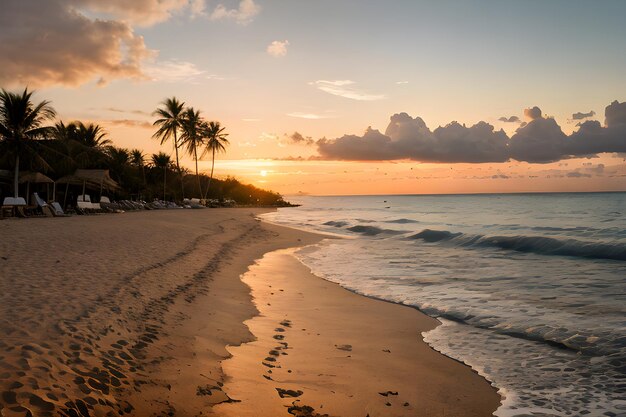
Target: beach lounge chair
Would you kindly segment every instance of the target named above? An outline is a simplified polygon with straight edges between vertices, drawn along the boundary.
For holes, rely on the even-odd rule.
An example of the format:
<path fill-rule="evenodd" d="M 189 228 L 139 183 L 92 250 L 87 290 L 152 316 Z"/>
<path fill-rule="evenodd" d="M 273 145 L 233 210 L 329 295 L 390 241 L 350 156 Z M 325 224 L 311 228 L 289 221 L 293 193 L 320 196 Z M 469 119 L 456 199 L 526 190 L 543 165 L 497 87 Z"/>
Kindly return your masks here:
<path fill-rule="evenodd" d="M 189 204 L 192 209 L 199 209 L 206 208 L 201 204 L 201 200 L 197 198 L 194 198 L 190 199 L 190 204 Z"/>
<path fill-rule="evenodd" d="M 1 208 L 2 216 L 4 216 L 4 213 L 7 212 L 14 216 L 22 217 L 26 217 L 24 210 L 27 205 L 25 199 L 21 197 L 5 197 Z"/>
<path fill-rule="evenodd" d="M 55 201 L 56 202 L 52 202 L 50 207 L 51 207 L 53 215 L 56 217 L 66 217 L 70 216 L 66 214 L 63 210 L 63 209 L 59 203 Z"/>
<path fill-rule="evenodd" d="M 31 200 L 39 211 L 46 216 L 53 216 L 53 211 L 49 205 L 42 199 L 39 196 L 37 192 L 32 193 L 32 198 Z"/>
<path fill-rule="evenodd" d="M 100 198 L 99 207 L 103 210 L 109 212 L 113 212 L 115 211 L 113 206 L 108 196 L 101 196 Z"/>
<path fill-rule="evenodd" d="M 92 206 L 91 205 L 91 200 L 89 195 L 80 195 L 77 199 L 76 209 L 80 214 L 84 214 L 90 211 L 91 211 Z"/>
<path fill-rule="evenodd" d="M 77 203 L 76 208 L 78 212 L 82 214 L 95 212 L 100 210 L 101 208 L 99 203 L 92 203 L 89 195 L 80 195 L 77 199 Z"/>

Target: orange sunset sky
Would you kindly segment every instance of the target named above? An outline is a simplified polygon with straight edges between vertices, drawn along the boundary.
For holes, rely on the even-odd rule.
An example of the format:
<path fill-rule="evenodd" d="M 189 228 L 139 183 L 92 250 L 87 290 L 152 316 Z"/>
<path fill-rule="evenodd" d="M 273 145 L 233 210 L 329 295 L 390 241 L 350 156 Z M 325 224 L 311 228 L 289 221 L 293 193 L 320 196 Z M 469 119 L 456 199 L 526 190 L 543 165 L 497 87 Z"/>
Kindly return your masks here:
<path fill-rule="evenodd" d="M 410 0 L 385 1 L 173 0 L 102 1 L 92 0 L 6 0 L 0 20 L 0 87 L 10 90 L 36 88 L 35 100 L 49 99 L 63 121 L 94 122 L 104 126 L 114 144 L 151 153 L 161 150 L 174 154 L 171 145 L 153 139 L 152 113 L 164 98 L 174 96 L 201 111 L 207 120 L 219 120 L 229 133 L 230 147 L 216 162 L 216 176 L 233 175 L 246 182 L 286 194 L 384 194 L 626 190 L 626 54 L 622 53 L 626 42 L 626 1 L 574 2 L 564 0 L 515 2 L 483 0 L 438 2 Z M 201 171 L 210 170 L 210 160 L 200 162 Z M 194 161 L 186 156 L 183 164 L 191 169 Z"/>

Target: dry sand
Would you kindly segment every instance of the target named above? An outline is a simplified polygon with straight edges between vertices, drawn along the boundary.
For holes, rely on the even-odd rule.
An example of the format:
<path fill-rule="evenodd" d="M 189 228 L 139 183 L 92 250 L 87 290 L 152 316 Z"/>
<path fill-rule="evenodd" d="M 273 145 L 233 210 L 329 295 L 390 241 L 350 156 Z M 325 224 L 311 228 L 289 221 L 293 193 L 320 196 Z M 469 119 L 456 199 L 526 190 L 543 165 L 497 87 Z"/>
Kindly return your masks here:
<path fill-rule="evenodd" d="M 430 350 L 420 339 L 419 333 L 433 326 L 433 321 L 411 309 L 361 297 L 313 276 L 287 253 L 270 253 L 245 275 L 262 316 L 251 301 L 250 288 L 239 279 L 253 261 L 272 251 L 316 242 L 319 236 L 261 223 L 253 217 L 263 210 L 245 209 L 215 209 L 211 210 L 160 211 L 75 217 L 0 221 L 0 416 L 206 415 L 269 416 L 289 415 L 285 406 L 297 400 L 322 412 L 345 416 L 412 415 L 489 415 L 497 407 L 498 397 L 488 384 L 467 368 Z M 222 361 L 231 356 L 225 346 L 235 346 L 252 341 L 232 350 L 236 355 L 224 363 L 228 378 L 222 372 Z M 304 392 L 296 398 L 279 397 L 297 393 Z M 391 391 L 386 397 L 377 393 Z"/>

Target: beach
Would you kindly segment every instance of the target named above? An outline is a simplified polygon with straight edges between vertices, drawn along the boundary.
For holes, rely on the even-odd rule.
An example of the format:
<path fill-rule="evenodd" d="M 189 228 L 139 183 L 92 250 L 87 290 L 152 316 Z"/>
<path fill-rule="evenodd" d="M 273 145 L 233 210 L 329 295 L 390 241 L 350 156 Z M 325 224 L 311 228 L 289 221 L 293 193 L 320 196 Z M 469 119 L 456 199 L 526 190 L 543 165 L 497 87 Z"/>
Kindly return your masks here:
<path fill-rule="evenodd" d="M 257 217 L 268 209 L 170 210 L 61 218 L 10 219 L 0 222 L 0 416 L 212 415 L 227 416 L 329 415 L 334 416 L 490 416 L 501 400 L 489 383 L 463 364 L 437 353 L 421 340 L 421 333 L 435 327 L 437 322 L 412 308 L 360 296 L 315 276 L 294 258 L 292 249 L 319 242 L 323 236 L 261 222 Z"/>

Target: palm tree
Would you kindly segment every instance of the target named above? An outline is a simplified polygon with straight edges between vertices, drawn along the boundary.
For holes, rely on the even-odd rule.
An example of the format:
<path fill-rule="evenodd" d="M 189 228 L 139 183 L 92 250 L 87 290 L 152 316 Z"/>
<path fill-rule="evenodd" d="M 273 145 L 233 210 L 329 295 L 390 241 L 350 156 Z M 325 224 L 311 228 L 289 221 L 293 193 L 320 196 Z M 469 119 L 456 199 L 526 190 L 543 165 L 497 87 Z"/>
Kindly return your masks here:
<path fill-rule="evenodd" d="M 138 167 L 143 168 L 145 165 L 145 155 L 144 155 L 142 150 L 135 148 L 131 150 L 130 151 L 130 160 L 132 164 Z"/>
<path fill-rule="evenodd" d="M 198 148 L 201 148 L 205 139 L 203 135 L 204 131 L 202 127 L 204 122 L 200 115 L 200 111 L 194 110 L 192 106 L 185 110 L 182 128 L 181 142 L 181 146 L 185 146 L 188 153 L 194 158 L 195 164 L 196 176 L 198 185 L 199 197 L 202 197 L 202 192 L 198 168 Z"/>
<path fill-rule="evenodd" d="M 66 125 L 61 121 L 54 126 L 53 132 L 53 136 L 64 144 L 67 150 L 68 156 L 73 160 L 77 167 L 84 168 L 88 168 L 101 167 L 106 165 L 106 155 L 108 151 L 108 147 L 112 145 L 111 139 L 106 138 L 107 134 L 101 126 L 91 123 L 87 125 L 79 121 L 75 121 L 71 122 Z"/>
<path fill-rule="evenodd" d="M 171 164 L 171 160 L 170 156 L 163 152 L 159 152 L 158 154 L 153 154 L 151 158 L 152 165 L 156 168 L 163 168 L 163 200 L 166 200 L 166 178 L 167 170 Z"/>
<path fill-rule="evenodd" d="M 81 122 L 72 122 L 75 126 L 75 140 L 76 140 L 83 145 L 90 148 L 95 148 L 100 150 L 104 150 L 108 146 L 112 145 L 112 141 L 106 138 L 107 134 L 101 126 L 91 123 L 86 125 Z"/>
<path fill-rule="evenodd" d="M 222 127 L 219 122 L 212 121 L 208 123 L 204 123 L 202 127 L 203 135 L 207 138 L 206 147 L 202 155 L 203 158 L 209 151 L 212 155 L 212 166 L 208 186 L 204 198 L 206 199 L 209 191 L 214 170 L 215 156 L 216 152 L 225 152 L 226 146 L 230 143 L 226 138 L 229 134 L 224 133 L 225 127 Z"/>
<path fill-rule="evenodd" d="M 43 101 L 36 105 L 31 102 L 32 93 L 26 88 L 21 95 L 1 89 L 0 96 L 0 140 L 7 150 L 15 154 L 14 191 L 14 197 L 18 198 L 19 165 L 21 156 L 30 155 L 41 165 L 48 167 L 47 163 L 37 153 L 35 140 L 43 137 L 50 133 L 50 127 L 42 126 L 45 122 L 54 118 L 56 114 L 49 101 Z"/>
<path fill-rule="evenodd" d="M 175 96 L 164 100 L 161 104 L 165 107 L 163 108 L 159 108 L 152 114 L 159 117 L 153 124 L 153 126 L 158 126 L 158 130 L 154 133 L 153 137 L 161 140 L 161 145 L 171 138 L 174 146 L 176 158 L 176 165 L 181 181 L 181 186 L 184 199 L 184 185 L 179 162 L 179 155 L 178 151 L 179 147 L 178 138 L 178 132 L 182 127 L 184 116 L 183 112 L 185 103 L 179 101 Z"/>
<path fill-rule="evenodd" d="M 130 151 L 130 160 L 132 164 L 141 169 L 144 186 L 146 186 L 145 163 L 145 156 L 140 149 L 135 148 Z"/>
<path fill-rule="evenodd" d="M 114 146 L 110 146 L 106 148 L 106 153 L 108 157 L 107 165 L 116 178 L 119 183 L 122 183 L 124 177 L 131 158 L 130 153 L 127 149 L 122 148 L 118 148 Z"/>

